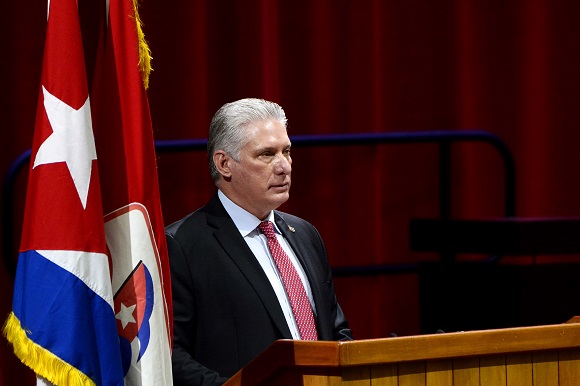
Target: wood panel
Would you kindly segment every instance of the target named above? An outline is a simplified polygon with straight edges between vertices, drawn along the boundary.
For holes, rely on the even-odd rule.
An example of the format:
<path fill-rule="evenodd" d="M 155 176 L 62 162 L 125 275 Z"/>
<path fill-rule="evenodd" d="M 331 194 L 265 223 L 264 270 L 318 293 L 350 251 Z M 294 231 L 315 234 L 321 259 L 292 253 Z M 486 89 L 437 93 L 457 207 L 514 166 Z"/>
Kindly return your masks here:
<path fill-rule="evenodd" d="M 328 376 L 324 375 L 303 375 L 299 381 L 298 385 L 309 386 L 340 386 L 342 382 L 341 381 L 340 377 L 334 379 Z"/>
<path fill-rule="evenodd" d="M 458 358 L 453 361 L 453 386 L 479 386 L 480 384 L 479 377 L 480 379 L 479 368 L 479 357 L 469 357 L 465 358 Z"/>
<path fill-rule="evenodd" d="M 398 368 L 397 364 L 389 364 L 385 365 L 375 365 L 371 366 L 371 386 L 398 386 Z"/>
<path fill-rule="evenodd" d="M 357 366 L 355 367 L 350 367 L 342 369 L 342 384 L 349 386 L 371 386 L 370 366 Z"/>
<path fill-rule="evenodd" d="M 532 353 L 525 353 L 523 354 L 512 354 L 506 355 L 507 384 L 509 386 L 533 386 L 533 380 Z"/>
<path fill-rule="evenodd" d="M 228 381 L 227 386 L 283 384 L 300 384 L 308 386 L 469 386 L 491 385 L 512 386 L 568 386 L 580 384 L 580 323 L 570 323 L 557 325 L 415 336 L 345 342 L 278 341 Z"/>
<path fill-rule="evenodd" d="M 334 368 L 301 367 L 300 367 L 295 371 L 290 372 L 301 375 L 297 384 L 305 386 L 342 386 L 342 375 L 338 369 Z M 278 381 L 275 383 L 283 383 Z"/>
<path fill-rule="evenodd" d="M 560 386 L 577 386 L 580 379 L 580 349 L 576 349 L 572 350 L 559 350 L 559 366 Z"/>
<path fill-rule="evenodd" d="M 558 386 L 559 384 L 558 380 L 559 376 L 558 363 L 558 351 L 534 352 L 533 355 L 533 382 L 534 386 Z"/>
<path fill-rule="evenodd" d="M 506 362 L 505 355 L 494 355 L 492 356 L 484 356 L 480 357 L 480 381 L 482 385 L 507 385 Z"/>
<path fill-rule="evenodd" d="M 421 361 L 419 362 L 406 362 L 400 363 L 398 368 L 399 380 L 399 386 L 425 386 L 426 382 L 425 370 L 426 368 L 425 362 Z"/>
<path fill-rule="evenodd" d="M 437 360 L 427 361 L 426 366 L 426 386 L 453 386 L 453 361 L 450 359 L 445 359 L 443 360 Z"/>

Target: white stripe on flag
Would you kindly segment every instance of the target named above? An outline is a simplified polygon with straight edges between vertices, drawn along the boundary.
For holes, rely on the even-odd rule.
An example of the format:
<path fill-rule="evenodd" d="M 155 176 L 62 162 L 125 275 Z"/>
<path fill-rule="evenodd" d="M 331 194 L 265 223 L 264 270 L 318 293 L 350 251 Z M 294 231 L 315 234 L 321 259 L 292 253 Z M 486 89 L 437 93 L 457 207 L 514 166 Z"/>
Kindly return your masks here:
<path fill-rule="evenodd" d="M 113 299 L 108 258 L 106 254 L 81 251 L 59 250 L 37 250 L 37 252 L 52 262 L 76 276 L 88 286 L 93 291 L 109 304 L 113 309 Z"/>

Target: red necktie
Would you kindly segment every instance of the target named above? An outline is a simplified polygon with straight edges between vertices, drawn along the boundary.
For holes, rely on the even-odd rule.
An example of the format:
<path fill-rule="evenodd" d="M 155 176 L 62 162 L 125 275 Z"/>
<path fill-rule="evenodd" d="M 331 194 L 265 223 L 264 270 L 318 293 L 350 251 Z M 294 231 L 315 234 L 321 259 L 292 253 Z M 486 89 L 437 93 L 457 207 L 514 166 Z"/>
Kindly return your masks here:
<path fill-rule="evenodd" d="M 318 340 L 317 332 L 311 305 L 302 282 L 293 264 L 277 240 L 272 223 L 268 221 L 262 221 L 258 228 L 267 238 L 269 249 L 279 271 L 291 305 L 299 331 L 302 340 Z"/>

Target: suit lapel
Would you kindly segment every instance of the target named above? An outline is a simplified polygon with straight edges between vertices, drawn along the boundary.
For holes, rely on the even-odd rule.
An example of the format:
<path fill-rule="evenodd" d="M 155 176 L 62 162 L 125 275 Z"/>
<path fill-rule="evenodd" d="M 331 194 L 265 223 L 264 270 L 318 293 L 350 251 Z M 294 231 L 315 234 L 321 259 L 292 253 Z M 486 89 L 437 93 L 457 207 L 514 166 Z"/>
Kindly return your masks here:
<path fill-rule="evenodd" d="M 307 249 L 303 240 L 300 230 L 285 222 L 283 218 L 277 214 L 276 215 L 275 220 L 278 227 L 292 248 L 307 274 L 311 287 L 317 287 L 321 284 L 318 279 L 320 275 L 316 273 L 317 268 L 314 263 L 315 261 L 312 255 L 312 251 Z"/>
<path fill-rule="evenodd" d="M 265 273 L 233 222 L 227 213 L 216 195 L 208 207 L 208 224 L 216 229 L 214 233 L 216 238 L 226 253 L 236 265 L 254 289 L 275 324 L 284 338 L 291 339 L 292 337 L 276 295 Z"/>

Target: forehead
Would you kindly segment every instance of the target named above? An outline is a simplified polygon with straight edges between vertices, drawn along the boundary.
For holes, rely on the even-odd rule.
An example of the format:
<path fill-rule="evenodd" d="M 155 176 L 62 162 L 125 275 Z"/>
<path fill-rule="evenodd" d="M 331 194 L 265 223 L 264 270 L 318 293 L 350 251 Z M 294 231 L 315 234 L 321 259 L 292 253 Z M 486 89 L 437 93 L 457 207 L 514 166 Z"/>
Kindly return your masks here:
<path fill-rule="evenodd" d="M 274 120 L 266 120 L 250 123 L 246 128 L 247 140 L 247 146 L 254 147 L 285 147 L 290 145 L 290 141 L 285 127 L 281 122 Z"/>

